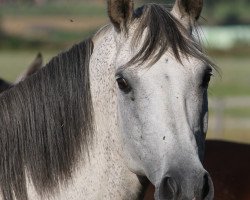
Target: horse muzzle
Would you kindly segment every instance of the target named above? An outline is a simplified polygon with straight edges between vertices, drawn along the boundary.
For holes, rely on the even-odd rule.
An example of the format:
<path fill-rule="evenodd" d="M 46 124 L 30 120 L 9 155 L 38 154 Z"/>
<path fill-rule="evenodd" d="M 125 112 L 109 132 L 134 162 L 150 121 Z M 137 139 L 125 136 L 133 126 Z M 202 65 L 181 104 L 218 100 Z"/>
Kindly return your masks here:
<path fill-rule="evenodd" d="M 157 200 L 212 200 L 214 197 L 214 190 L 212 181 L 210 176 L 204 169 L 198 176 L 194 175 L 194 176 L 191 175 L 183 177 L 183 176 L 176 174 L 178 173 L 172 173 L 174 174 L 169 173 L 161 179 L 160 183 L 156 185 L 155 198 Z"/>

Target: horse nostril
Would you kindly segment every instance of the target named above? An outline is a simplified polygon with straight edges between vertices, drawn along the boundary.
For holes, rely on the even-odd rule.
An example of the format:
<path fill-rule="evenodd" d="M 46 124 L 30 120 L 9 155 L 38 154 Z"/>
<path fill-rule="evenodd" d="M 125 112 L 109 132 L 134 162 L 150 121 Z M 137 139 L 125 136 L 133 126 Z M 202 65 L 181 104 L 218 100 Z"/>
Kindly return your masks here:
<path fill-rule="evenodd" d="M 177 187 L 176 183 L 173 178 L 169 177 L 165 177 L 162 181 L 160 185 L 159 191 L 159 195 L 160 199 L 170 199 L 168 200 L 172 199 L 175 199 L 175 195 L 177 192 Z"/>
<path fill-rule="evenodd" d="M 209 192 L 209 186 L 207 173 L 205 176 L 204 174 L 203 182 L 202 195 L 202 199 L 205 199 Z"/>
<path fill-rule="evenodd" d="M 203 182 L 202 195 L 202 199 L 212 199 L 213 197 L 213 187 L 212 182 L 210 176 L 206 173 L 203 178 Z"/>

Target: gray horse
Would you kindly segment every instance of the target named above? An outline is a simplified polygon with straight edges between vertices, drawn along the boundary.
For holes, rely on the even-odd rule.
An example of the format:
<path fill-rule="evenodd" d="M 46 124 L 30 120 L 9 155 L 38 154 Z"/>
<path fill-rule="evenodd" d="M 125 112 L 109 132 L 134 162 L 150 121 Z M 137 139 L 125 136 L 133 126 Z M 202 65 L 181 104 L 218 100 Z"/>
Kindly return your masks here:
<path fill-rule="evenodd" d="M 156 187 L 155 200 L 173 199 L 187 200 L 213 199 L 213 186 L 210 176 L 200 163 L 203 158 L 208 114 L 207 89 L 214 65 L 203 52 L 198 42 L 193 39 L 193 33 L 202 9 L 202 0 L 177 0 L 172 10 L 157 4 L 148 4 L 134 11 L 133 0 L 108 0 L 108 12 L 111 24 L 102 28 L 92 37 L 74 46 L 69 50 L 55 57 L 41 70 L 2 94 L 0 101 L 0 184 L 2 199 L 50 199 L 71 200 L 84 199 L 90 200 L 103 199 L 139 199 L 145 177 Z"/>

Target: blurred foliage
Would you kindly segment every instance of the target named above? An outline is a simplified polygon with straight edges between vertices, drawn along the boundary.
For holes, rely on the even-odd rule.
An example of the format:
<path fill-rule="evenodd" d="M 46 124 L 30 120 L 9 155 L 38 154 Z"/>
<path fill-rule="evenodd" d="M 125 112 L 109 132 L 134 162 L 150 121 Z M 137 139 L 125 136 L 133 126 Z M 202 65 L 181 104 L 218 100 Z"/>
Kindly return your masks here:
<path fill-rule="evenodd" d="M 35 6 L 32 4 L 19 4 L 21 3 L 13 4 L 5 4 L 0 7 L 0 11 L 1 15 L 22 16 L 29 16 L 56 15 L 61 15 L 65 16 L 69 15 L 82 16 L 98 16 L 102 17 L 105 16 L 106 18 L 105 5 L 103 4 L 96 4 L 92 2 L 92 3 L 81 2 L 76 4 L 71 2 L 67 3 L 60 2 L 53 2 L 52 0 L 52 2 L 44 4 L 45 5 Z"/>
<path fill-rule="evenodd" d="M 31 18 L 38 17 L 42 18 L 45 16 L 52 18 L 48 20 L 48 24 L 50 24 L 56 16 L 60 16 L 67 20 L 77 18 L 80 20 L 88 22 L 89 18 L 93 17 L 101 19 L 107 19 L 105 1 L 101 0 L 24 0 L 0 0 L 0 48 L 35 48 L 39 47 L 60 49 L 73 42 L 78 41 L 92 33 L 102 25 L 102 21 L 94 27 L 89 28 L 89 30 L 81 29 L 83 30 L 72 30 L 69 28 L 45 27 L 44 34 L 41 38 L 40 34 L 36 34 L 42 27 L 32 25 L 32 30 L 35 29 L 38 31 L 33 33 L 24 35 L 12 30 L 11 33 L 1 29 L 1 21 L 7 18 L 25 18 Z M 205 5 L 201 20 L 200 19 L 201 24 L 212 25 L 248 24 L 250 24 L 250 17 L 249 12 L 250 8 L 250 4 L 249 0 L 205 0 Z M 157 3 L 170 4 L 174 2 L 173 0 L 141 0 L 139 1 L 135 1 L 138 6 L 148 2 L 153 2 Z M 249 45 L 241 44 L 239 50 L 248 53 Z M 31 31 L 27 29 L 23 31 L 25 32 Z"/>
<path fill-rule="evenodd" d="M 234 54 L 232 54 L 225 57 L 218 56 L 220 55 L 213 56 L 214 60 L 215 63 L 219 66 L 221 74 L 214 72 L 214 75 L 211 81 L 211 84 L 209 89 L 209 93 L 210 97 L 219 97 L 240 96 L 250 96 L 250 80 L 248 75 L 250 74 L 250 68 L 249 66 L 250 60 L 249 56 L 242 57 L 244 56 L 238 57 L 234 56 Z"/>
<path fill-rule="evenodd" d="M 56 17 L 61 16 L 60 19 L 64 21 L 64 23 L 71 23 L 73 28 L 75 19 L 88 23 L 88 18 L 107 18 L 104 4 L 89 2 L 91 3 L 86 3 L 86 1 L 78 3 L 62 1 L 52 1 L 43 5 L 36 6 L 26 2 L 33 2 L 31 1 L 15 1 L 17 2 L 11 1 L 8 3 L 0 6 L 0 49 L 20 49 L 25 48 L 32 49 L 37 48 L 52 49 L 58 49 L 67 47 L 68 45 L 81 40 L 86 37 L 91 35 L 98 27 L 85 29 L 73 30 L 67 27 L 63 28 L 53 27 L 53 24 L 58 25 L 52 20 Z M 22 18 L 25 24 L 25 20 L 29 23 L 30 19 L 37 19 L 39 20 L 44 18 L 45 15 L 48 19 L 47 23 L 49 26 L 38 24 L 30 24 L 27 29 L 22 31 L 23 35 L 15 31 L 15 29 L 19 29 L 20 25 L 14 20 Z M 11 19 L 8 25 L 15 21 L 15 24 L 11 25 L 12 29 L 10 33 L 3 30 L 2 21 L 7 19 Z M 40 34 L 35 34 L 40 31 Z M 30 32 L 29 35 L 25 33 Z"/>
<path fill-rule="evenodd" d="M 79 15 L 86 15 L 91 16 L 105 15 L 105 1 L 101 0 L 41 0 L 0 0 L 0 4 L 3 4 L 0 8 L 0 13 L 5 14 L 20 15 L 18 14 L 27 15 L 44 15 L 42 14 L 51 15 L 57 14 L 64 15 L 70 14 Z M 202 21 L 207 24 L 250 24 L 250 17 L 249 13 L 250 7 L 250 0 L 204 0 L 205 7 L 204 5 L 203 17 L 207 20 Z M 175 0 L 140 0 L 134 2 L 138 5 L 150 2 L 168 4 L 172 4 Z"/>
<path fill-rule="evenodd" d="M 248 0 L 236 0 L 238 1 L 232 0 L 206 0 L 205 3 L 204 16 L 206 17 L 209 24 L 229 25 L 242 24 L 250 24 L 250 17 L 249 13 L 250 7 L 250 1 Z"/>

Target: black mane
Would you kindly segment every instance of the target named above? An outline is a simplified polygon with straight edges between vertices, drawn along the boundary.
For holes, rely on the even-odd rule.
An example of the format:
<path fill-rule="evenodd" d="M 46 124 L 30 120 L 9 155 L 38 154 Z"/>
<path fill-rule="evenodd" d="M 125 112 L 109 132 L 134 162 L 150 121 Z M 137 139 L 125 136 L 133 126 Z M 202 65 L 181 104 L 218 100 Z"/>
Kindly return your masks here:
<path fill-rule="evenodd" d="M 53 191 L 60 181 L 65 181 L 70 178 L 81 152 L 88 152 L 87 148 L 92 140 L 92 105 L 89 78 L 89 61 L 93 48 L 92 40 L 89 39 L 79 44 L 74 46 L 68 51 L 59 55 L 51 60 L 45 67 L 35 74 L 2 94 L 0 101 L 0 184 L 2 194 L 4 198 L 10 200 L 17 196 L 20 199 L 27 199 L 26 176 L 30 177 L 37 191 L 41 194 Z"/>

